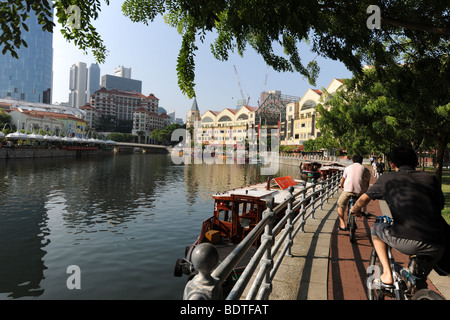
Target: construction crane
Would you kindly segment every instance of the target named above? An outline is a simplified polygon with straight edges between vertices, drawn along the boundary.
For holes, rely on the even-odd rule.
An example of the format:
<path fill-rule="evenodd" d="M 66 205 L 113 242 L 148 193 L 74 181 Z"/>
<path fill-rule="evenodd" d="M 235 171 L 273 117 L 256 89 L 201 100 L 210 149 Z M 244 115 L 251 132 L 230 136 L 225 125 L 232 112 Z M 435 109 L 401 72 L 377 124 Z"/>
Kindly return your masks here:
<path fill-rule="evenodd" d="M 245 100 L 246 100 L 243 92 L 239 77 L 237 69 L 235 65 L 234 66 L 235 72 L 237 79 L 240 90 L 241 95 L 242 99 L 244 102 L 245 104 Z M 248 105 L 250 98 L 251 97 L 248 97 L 247 104 Z"/>
<path fill-rule="evenodd" d="M 263 92 L 267 91 L 266 90 L 268 79 L 269 71 L 270 67 L 267 65 L 266 75 L 265 80 Z"/>

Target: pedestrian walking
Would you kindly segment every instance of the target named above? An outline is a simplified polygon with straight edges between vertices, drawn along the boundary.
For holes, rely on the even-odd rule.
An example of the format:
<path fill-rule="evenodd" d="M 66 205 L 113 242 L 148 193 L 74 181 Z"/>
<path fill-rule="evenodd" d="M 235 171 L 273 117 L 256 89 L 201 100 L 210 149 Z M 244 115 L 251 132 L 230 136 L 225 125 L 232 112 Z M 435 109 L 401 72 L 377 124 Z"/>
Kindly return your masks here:
<path fill-rule="evenodd" d="M 378 160 L 378 162 L 376 166 L 376 177 L 377 179 L 383 174 L 385 169 L 385 165 L 382 160 L 382 157 L 379 157 Z"/>

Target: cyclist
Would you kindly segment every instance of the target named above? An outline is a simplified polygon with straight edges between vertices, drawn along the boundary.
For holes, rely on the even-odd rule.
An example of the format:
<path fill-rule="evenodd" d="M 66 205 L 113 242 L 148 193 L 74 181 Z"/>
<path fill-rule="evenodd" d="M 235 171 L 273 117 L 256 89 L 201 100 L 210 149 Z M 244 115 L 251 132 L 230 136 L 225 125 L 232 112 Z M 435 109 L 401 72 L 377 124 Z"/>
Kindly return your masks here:
<path fill-rule="evenodd" d="M 337 209 L 340 222 L 340 227 L 339 225 L 338 230 L 345 231 L 347 230 L 344 218 L 344 211 L 348 204 L 350 197 L 354 196 L 358 197 L 365 192 L 366 192 L 369 186 L 370 178 L 370 171 L 362 164 L 363 158 L 361 155 L 357 154 L 352 157 L 353 164 L 345 168 L 339 187 L 344 189 L 340 196 L 338 200 L 338 207 Z"/>
<path fill-rule="evenodd" d="M 357 215 L 361 208 L 368 204 L 371 200 L 380 199 L 387 201 L 393 220 L 393 224 L 375 222 L 371 230 L 373 244 L 383 268 L 380 278 L 375 280 L 375 284 L 386 287 L 390 286 L 393 282 L 392 274 L 389 263 L 386 244 L 404 254 L 421 256 L 422 258 L 419 264 L 421 268 L 418 275 L 422 279 L 417 285 L 418 289 L 427 288 L 426 278 L 443 253 L 445 248 L 444 243 L 445 239 L 442 221 L 441 211 L 444 206 L 444 197 L 438 180 L 435 176 L 422 171 L 416 171 L 418 160 L 417 156 L 413 149 L 405 147 L 399 147 L 392 151 L 390 158 L 391 165 L 396 171 L 382 175 L 365 194 L 361 196 L 353 207 L 351 211 Z"/>

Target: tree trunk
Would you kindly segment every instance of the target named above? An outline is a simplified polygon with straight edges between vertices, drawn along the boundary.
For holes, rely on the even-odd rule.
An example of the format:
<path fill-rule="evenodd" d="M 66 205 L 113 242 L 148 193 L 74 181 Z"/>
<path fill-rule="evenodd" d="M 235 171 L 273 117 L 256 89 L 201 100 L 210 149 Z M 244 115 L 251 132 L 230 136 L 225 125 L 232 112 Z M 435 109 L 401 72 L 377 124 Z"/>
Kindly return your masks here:
<path fill-rule="evenodd" d="M 444 134 L 438 138 L 438 146 L 436 160 L 435 174 L 441 184 L 442 184 L 442 174 L 443 164 L 445 152 L 449 139 L 449 134 Z"/>

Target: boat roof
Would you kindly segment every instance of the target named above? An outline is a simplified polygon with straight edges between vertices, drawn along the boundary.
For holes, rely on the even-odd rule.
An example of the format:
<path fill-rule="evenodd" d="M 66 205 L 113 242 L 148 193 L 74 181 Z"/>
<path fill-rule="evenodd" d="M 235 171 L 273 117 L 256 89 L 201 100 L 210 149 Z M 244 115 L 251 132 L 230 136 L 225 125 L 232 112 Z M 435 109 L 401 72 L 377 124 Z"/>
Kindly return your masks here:
<path fill-rule="evenodd" d="M 304 187 L 306 183 L 304 180 L 296 180 L 289 176 L 274 178 L 270 180 L 270 187 L 267 191 L 267 182 L 257 184 L 230 190 L 224 192 L 220 192 L 213 195 L 213 198 L 217 199 L 230 197 L 233 196 L 245 196 L 245 198 L 253 198 L 262 200 L 266 200 L 270 196 L 274 197 L 274 202 L 277 203 L 284 201 L 289 194 L 287 188 L 291 186 L 294 187 L 294 193 L 298 189 L 300 189 Z"/>
<path fill-rule="evenodd" d="M 324 166 L 319 169 L 319 171 L 334 170 L 339 170 L 343 171 L 345 168 L 344 166 L 340 166 L 333 165 L 329 166 Z"/>

